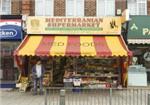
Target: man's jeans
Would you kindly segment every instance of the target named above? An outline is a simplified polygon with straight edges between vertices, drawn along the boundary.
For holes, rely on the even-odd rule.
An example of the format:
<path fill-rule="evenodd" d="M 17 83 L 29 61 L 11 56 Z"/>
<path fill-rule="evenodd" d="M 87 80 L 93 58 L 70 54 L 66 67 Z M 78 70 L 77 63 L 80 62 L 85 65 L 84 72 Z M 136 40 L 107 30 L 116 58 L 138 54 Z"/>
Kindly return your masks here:
<path fill-rule="evenodd" d="M 37 85 L 39 81 L 40 90 L 40 94 L 42 94 L 43 90 L 43 86 L 42 81 L 43 83 L 43 78 L 34 78 L 34 94 L 37 94 Z"/>

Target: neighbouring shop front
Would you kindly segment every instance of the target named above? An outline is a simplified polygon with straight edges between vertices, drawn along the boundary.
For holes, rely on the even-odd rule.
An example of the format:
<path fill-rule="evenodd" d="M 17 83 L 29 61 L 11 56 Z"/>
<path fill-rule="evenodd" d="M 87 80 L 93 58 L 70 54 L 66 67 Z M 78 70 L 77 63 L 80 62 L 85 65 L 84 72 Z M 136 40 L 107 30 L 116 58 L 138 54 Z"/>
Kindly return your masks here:
<path fill-rule="evenodd" d="M 135 83 L 136 81 L 140 81 L 139 85 L 146 82 L 142 82 L 146 80 L 147 80 L 149 84 L 150 82 L 150 23 L 149 25 L 150 16 L 131 16 L 131 21 L 129 22 L 128 35 L 127 34 L 128 38 L 128 40 L 127 38 L 129 48 L 133 53 L 133 64 L 137 70 L 138 68 L 139 70 L 135 71 L 139 73 L 137 74 L 143 74 L 143 73 L 145 74 L 138 77 L 140 78 L 135 79 Z M 141 71 L 140 68 L 143 68 Z M 143 79 L 141 78 L 142 76 L 143 78 Z M 139 80 L 144 80 L 142 81 Z"/>
<path fill-rule="evenodd" d="M 22 16 L 18 15 L 1 15 L 0 26 L 0 39 L 1 43 L 0 44 L 1 48 L 0 49 L 1 54 L 0 56 L 1 62 L 0 69 L 1 67 L 1 71 L 0 75 L 1 74 L 0 78 L 1 82 L 1 88 L 7 88 L 15 87 L 15 82 L 17 79 L 18 71 L 14 62 L 13 51 L 17 48 L 21 41 L 23 36 L 22 33 L 22 22 L 21 20 Z"/>
<path fill-rule="evenodd" d="M 32 75 L 31 70 L 36 61 L 40 57 L 46 69 L 43 84 L 46 86 L 64 86 L 69 87 L 75 86 L 97 88 L 104 88 L 111 87 L 126 86 L 127 74 L 127 69 L 128 65 L 129 57 L 131 53 L 128 49 L 121 35 L 121 17 L 95 18 L 97 17 L 83 18 L 69 18 L 63 17 L 59 18 L 43 17 L 28 17 L 27 22 L 27 31 L 28 35 L 25 38 L 21 44 L 16 50 L 14 54 L 18 65 L 21 65 L 22 77 L 28 81 L 26 86 L 29 85 L 32 80 L 31 77 Z M 25 61 L 29 61 L 25 63 L 20 63 Z"/>

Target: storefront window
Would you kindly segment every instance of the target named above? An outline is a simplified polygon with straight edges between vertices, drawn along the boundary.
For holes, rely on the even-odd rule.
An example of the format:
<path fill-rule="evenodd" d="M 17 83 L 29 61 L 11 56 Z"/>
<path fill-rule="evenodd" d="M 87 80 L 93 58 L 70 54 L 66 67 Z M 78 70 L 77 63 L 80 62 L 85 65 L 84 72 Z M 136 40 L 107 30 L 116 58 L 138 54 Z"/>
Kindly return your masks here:
<path fill-rule="evenodd" d="M 35 0 L 35 15 L 38 16 L 53 16 L 54 12 L 54 0 Z"/>
<path fill-rule="evenodd" d="M 115 16 L 115 0 L 97 0 L 97 4 L 96 2 L 97 6 L 97 16 Z"/>
<path fill-rule="evenodd" d="M 66 0 L 66 16 L 84 16 L 84 0 Z"/>
<path fill-rule="evenodd" d="M 132 15 L 147 15 L 147 0 L 128 0 L 128 8 L 131 16 Z"/>
<path fill-rule="evenodd" d="M 0 0 L 0 13 L 4 15 L 5 15 L 8 14 L 6 15 L 11 14 L 11 0 Z"/>

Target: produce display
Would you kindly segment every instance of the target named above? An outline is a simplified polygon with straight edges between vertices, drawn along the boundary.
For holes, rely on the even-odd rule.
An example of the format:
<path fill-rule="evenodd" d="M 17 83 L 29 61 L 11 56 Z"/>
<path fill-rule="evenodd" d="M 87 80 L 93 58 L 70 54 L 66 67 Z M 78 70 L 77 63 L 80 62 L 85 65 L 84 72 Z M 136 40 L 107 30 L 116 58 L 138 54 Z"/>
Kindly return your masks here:
<path fill-rule="evenodd" d="M 82 59 L 77 59 L 74 70 L 70 71 L 65 70 L 64 79 L 72 79 L 72 82 L 74 82 L 74 78 L 81 79 L 81 86 L 92 87 L 104 87 L 117 86 L 119 84 L 120 80 L 118 64 L 117 59 L 108 58 L 104 59 L 96 58 L 80 58 Z"/>

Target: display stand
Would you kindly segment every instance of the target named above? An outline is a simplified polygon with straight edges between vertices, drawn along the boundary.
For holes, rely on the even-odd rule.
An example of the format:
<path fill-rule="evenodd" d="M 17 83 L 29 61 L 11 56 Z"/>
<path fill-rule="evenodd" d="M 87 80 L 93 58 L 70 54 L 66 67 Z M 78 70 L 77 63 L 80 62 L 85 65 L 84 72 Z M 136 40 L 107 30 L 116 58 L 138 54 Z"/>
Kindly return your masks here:
<path fill-rule="evenodd" d="M 29 86 L 29 81 L 28 77 L 26 77 L 20 76 L 19 81 L 18 79 L 18 83 L 16 83 L 16 87 L 20 89 L 18 90 L 21 92 L 26 92 L 26 91 Z"/>
<path fill-rule="evenodd" d="M 84 87 L 97 88 L 113 87 L 117 87 L 120 82 L 121 78 L 119 68 L 120 65 L 118 61 L 120 59 L 116 58 L 100 58 L 86 57 L 82 57 L 77 59 L 72 61 L 75 61 L 73 71 L 75 72 L 70 73 L 69 71 L 65 71 L 68 73 L 65 73 L 64 77 L 68 79 L 73 80 L 71 81 L 67 82 L 70 84 L 74 84 L 72 83 L 74 79 L 79 78 L 77 79 L 81 80 L 80 86 Z M 66 84 L 66 81 L 64 81 L 64 84 Z"/>
<path fill-rule="evenodd" d="M 43 78 L 43 85 L 46 86 L 50 86 L 52 84 L 53 78 L 53 71 L 51 70 L 47 71 L 46 71 Z"/>

